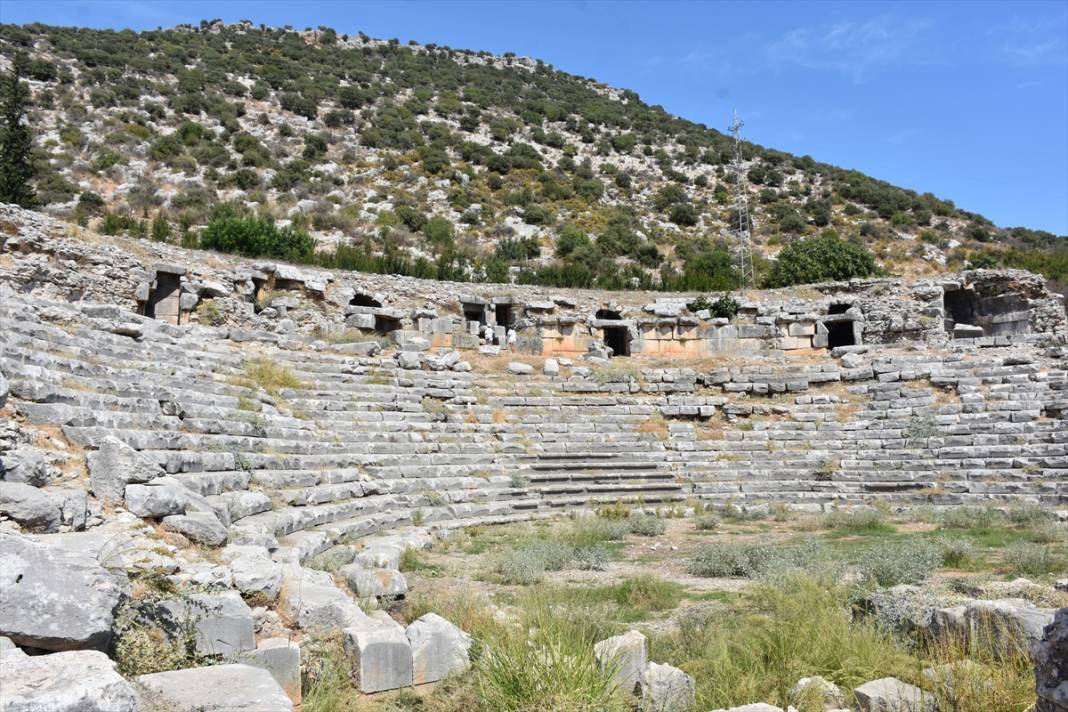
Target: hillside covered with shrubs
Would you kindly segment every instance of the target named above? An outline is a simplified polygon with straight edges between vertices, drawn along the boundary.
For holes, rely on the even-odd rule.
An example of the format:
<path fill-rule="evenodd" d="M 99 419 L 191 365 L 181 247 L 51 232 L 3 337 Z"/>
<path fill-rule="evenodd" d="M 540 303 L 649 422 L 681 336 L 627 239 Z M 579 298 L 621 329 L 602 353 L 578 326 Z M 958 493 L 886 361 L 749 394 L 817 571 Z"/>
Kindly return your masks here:
<path fill-rule="evenodd" d="M 303 30 L 204 21 L 200 26 L 143 32 L 0 25 L 0 53 L 6 73 L 20 75 L 33 139 L 34 195 L 22 202 L 102 231 L 339 268 L 458 280 L 531 283 L 557 286 L 711 291 L 738 287 L 731 257 L 734 193 L 731 137 L 644 103 L 636 94 L 562 72 L 537 60 L 342 34 L 330 29 Z M 1063 287 L 1068 280 L 1066 238 L 1023 228 L 1003 229 L 932 194 L 917 194 L 859 173 L 745 142 L 743 151 L 759 281 L 771 286 L 882 273 L 921 274 L 969 266 L 1019 266 L 1044 273 Z"/>

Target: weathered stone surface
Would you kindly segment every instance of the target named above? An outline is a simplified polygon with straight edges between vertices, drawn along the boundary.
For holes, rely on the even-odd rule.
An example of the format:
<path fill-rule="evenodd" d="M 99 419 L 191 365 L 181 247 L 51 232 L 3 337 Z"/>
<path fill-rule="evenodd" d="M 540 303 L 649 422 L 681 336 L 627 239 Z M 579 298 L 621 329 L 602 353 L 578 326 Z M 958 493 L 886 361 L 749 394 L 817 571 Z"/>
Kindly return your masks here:
<path fill-rule="evenodd" d="M 145 707 L 151 711 L 153 703 L 159 708 L 175 712 L 293 712 L 293 703 L 269 671 L 264 668 L 238 663 L 171 671 L 139 676 L 136 681 L 142 691 L 141 696 Z"/>
<path fill-rule="evenodd" d="M 172 515 L 184 513 L 188 499 L 186 489 L 176 479 L 169 477 L 161 477 L 154 480 L 149 484 L 129 484 L 125 486 L 125 506 L 132 513 L 141 517 L 160 518 Z"/>
<path fill-rule="evenodd" d="M 1037 607 L 1032 603 L 1019 599 L 1000 599 L 996 600 L 975 600 L 959 606 L 935 609 L 931 617 L 931 631 L 934 636 L 947 640 L 965 641 L 977 638 L 986 641 L 997 641 L 1006 646 L 1023 645 L 1028 646 L 1039 640 L 1046 625 L 1053 621 L 1055 609 Z"/>
<path fill-rule="evenodd" d="M 300 645 L 286 638 L 269 638 L 261 641 L 255 650 L 238 653 L 232 656 L 233 661 L 267 669 L 295 705 L 300 705 L 302 698 L 300 664 L 301 658 Z"/>
<path fill-rule="evenodd" d="M 0 408 L 5 407 L 9 394 L 10 390 L 8 382 L 6 378 L 2 372 L 0 372 Z"/>
<path fill-rule="evenodd" d="M 255 649 L 254 623 L 251 610 L 238 593 L 232 590 L 219 593 L 204 593 L 192 594 L 188 598 L 167 600 L 159 604 L 161 615 L 179 627 L 192 623 L 196 631 L 196 648 L 199 653 L 210 655 L 231 653 Z"/>
<path fill-rule="evenodd" d="M 615 666 L 614 678 L 620 688 L 628 693 L 640 693 L 643 676 L 647 666 L 646 638 L 642 633 L 632 630 L 622 635 L 611 637 L 595 644 L 594 648 L 596 657 L 602 669 Z"/>
<path fill-rule="evenodd" d="M 0 514 L 8 517 L 28 529 L 46 531 L 55 531 L 63 521 L 61 502 L 57 502 L 52 496 L 36 487 L 16 482 L 0 481 Z"/>
<path fill-rule="evenodd" d="M 1061 608 L 1057 612 L 1053 622 L 1045 628 L 1043 636 L 1031 649 L 1035 660 L 1036 690 L 1037 696 L 1035 712 L 1063 712 L 1068 709 L 1068 608 Z"/>
<path fill-rule="evenodd" d="M 753 703 L 735 707 L 715 710 L 712 712 L 784 712 L 782 708 L 766 703 Z"/>
<path fill-rule="evenodd" d="M 146 456 L 138 452 L 114 436 L 106 436 L 100 443 L 97 450 L 88 453 L 86 459 L 90 477 L 90 489 L 97 498 L 107 502 L 121 503 L 126 485 L 132 483 L 146 483 L 164 474 L 162 468 Z"/>
<path fill-rule="evenodd" d="M 509 374 L 518 375 L 529 375 L 533 373 L 533 365 L 514 361 L 509 363 L 507 369 Z"/>
<path fill-rule="evenodd" d="M 643 707 L 655 712 L 687 712 L 692 709 L 695 703 L 695 684 L 693 678 L 681 670 L 670 665 L 650 662 L 647 666 L 643 676 Z"/>
<path fill-rule="evenodd" d="M 312 632 L 328 632 L 366 623 L 368 618 L 350 597 L 335 585 L 329 573 L 304 568 L 286 566 L 283 571 L 283 587 L 280 600 L 281 610 L 302 629 Z"/>
<path fill-rule="evenodd" d="M 205 512 L 191 512 L 183 515 L 172 515 L 163 518 L 161 522 L 164 528 L 178 532 L 193 541 L 211 546 L 219 546 L 225 543 L 227 539 L 227 531 L 224 525 L 212 514 Z"/>
<path fill-rule="evenodd" d="M 0 454 L 0 478 L 9 482 L 15 482 L 38 487 L 48 484 L 49 480 L 49 468 L 43 452 L 39 448 L 23 445 Z"/>
<path fill-rule="evenodd" d="M 800 678 L 791 690 L 790 699 L 797 703 L 808 699 L 812 696 L 822 700 L 824 708 L 840 708 L 845 707 L 845 696 L 837 685 L 819 676 Z"/>
<path fill-rule="evenodd" d="M 255 546 L 228 546 L 222 557 L 228 561 L 232 573 L 234 584 L 242 594 L 261 597 L 267 601 L 274 601 L 280 593 L 282 582 L 282 567 L 276 562 L 270 559 L 268 551 L 265 547 Z"/>
<path fill-rule="evenodd" d="M 411 623 L 404 632 L 411 647 L 413 683 L 417 685 L 441 680 L 449 675 L 462 672 L 469 667 L 469 653 L 473 638 L 449 621 L 433 613 L 427 613 Z"/>
<path fill-rule="evenodd" d="M 354 676 L 362 693 L 370 693 L 410 686 L 413 681 L 413 668 L 412 649 L 404 630 L 398 625 L 385 625 L 369 620 L 367 624 L 346 628 L 344 632 L 344 647 L 352 662 Z"/>
<path fill-rule="evenodd" d="M 861 712 L 933 712 L 936 706 L 934 698 L 919 688 L 892 677 L 888 677 L 867 682 L 854 689 L 854 696 Z"/>
<path fill-rule="evenodd" d="M 4 636 L 0 636 L 0 656 L 5 655 L 15 655 L 20 656 L 25 654 L 11 639 Z"/>
<path fill-rule="evenodd" d="M 349 564 L 338 570 L 338 574 L 343 578 L 351 590 L 361 597 L 402 596 L 407 592 L 407 585 L 404 575 L 396 570 L 367 568 L 360 564 Z"/>
<path fill-rule="evenodd" d="M 27 538 L 6 534 L 0 534 L 0 632 L 20 645 L 58 651 L 91 648 L 104 649 L 110 641 L 113 613 L 119 601 L 120 587 L 114 574 L 110 573 L 93 560 L 82 555 L 31 541 Z"/>
<path fill-rule="evenodd" d="M 133 686 L 119 675 L 113 662 L 103 652 L 87 650 L 61 652 L 38 656 L 0 654 L 2 669 L 0 676 L 0 710 L 7 712 L 138 712 L 138 701 Z"/>

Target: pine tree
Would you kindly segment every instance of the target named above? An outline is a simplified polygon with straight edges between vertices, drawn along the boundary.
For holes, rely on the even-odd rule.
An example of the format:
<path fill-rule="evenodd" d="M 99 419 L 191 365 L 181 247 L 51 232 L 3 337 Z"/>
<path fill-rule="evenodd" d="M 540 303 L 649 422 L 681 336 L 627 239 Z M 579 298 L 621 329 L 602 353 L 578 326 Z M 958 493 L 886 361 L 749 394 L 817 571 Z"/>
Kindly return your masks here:
<path fill-rule="evenodd" d="M 31 161 L 32 135 L 25 118 L 26 108 L 29 102 L 29 90 L 21 81 L 21 74 L 25 61 L 20 55 L 13 63 L 12 71 L 0 78 L 0 202 L 14 203 L 24 207 L 32 207 L 36 202 L 36 196 L 32 183 L 35 171 Z"/>

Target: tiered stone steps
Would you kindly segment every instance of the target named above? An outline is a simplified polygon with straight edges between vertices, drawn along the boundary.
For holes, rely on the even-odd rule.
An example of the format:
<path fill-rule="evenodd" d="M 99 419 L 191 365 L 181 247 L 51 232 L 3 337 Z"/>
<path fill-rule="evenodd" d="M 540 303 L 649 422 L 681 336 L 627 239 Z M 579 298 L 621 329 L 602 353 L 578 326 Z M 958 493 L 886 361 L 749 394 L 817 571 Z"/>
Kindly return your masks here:
<path fill-rule="evenodd" d="M 997 348 L 973 353 L 880 353 L 870 358 L 871 377 L 846 379 L 834 358 L 795 366 L 784 360 L 713 373 L 705 382 L 680 369 L 647 371 L 642 379 L 504 378 L 497 374 L 400 370 L 391 357 L 347 357 L 325 350 L 293 351 L 221 340 L 207 330 L 161 328 L 144 321 L 140 340 L 114 333 L 114 322 L 81 313 L 73 306 L 10 299 L 0 308 L 0 365 L 31 420 L 61 425 L 72 442 L 92 447 L 111 434 L 151 457 L 188 487 L 222 507 L 246 489 L 266 495 L 272 507 L 265 512 L 231 508 L 233 525 L 265 527 L 279 536 L 302 535 L 320 546 L 412 524 L 443 526 L 545 516 L 571 507 L 591 507 L 622 500 L 655 506 L 689 499 L 807 504 L 857 503 L 877 497 L 900 503 L 1035 500 L 1054 505 L 1068 504 L 1068 429 L 1062 416 L 1068 396 L 1064 362 Z M 246 382 L 245 362 L 259 356 L 287 368 L 301 384 L 269 394 Z"/>

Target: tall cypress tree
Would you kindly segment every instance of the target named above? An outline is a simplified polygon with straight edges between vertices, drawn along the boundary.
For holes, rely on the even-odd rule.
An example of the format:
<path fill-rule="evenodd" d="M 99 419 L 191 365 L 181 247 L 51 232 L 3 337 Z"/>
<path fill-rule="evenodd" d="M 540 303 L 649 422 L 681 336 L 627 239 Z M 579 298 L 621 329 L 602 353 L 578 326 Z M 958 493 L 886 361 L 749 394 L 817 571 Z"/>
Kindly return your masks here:
<path fill-rule="evenodd" d="M 0 202 L 14 203 L 24 207 L 32 207 L 36 202 L 36 195 L 32 183 L 35 172 L 31 159 L 32 135 L 25 118 L 26 110 L 30 97 L 28 88 L 21 81 L 22 69 L 25 63 L 25 56 L 16 57 L 11 71 L 0 79 Z"/>

